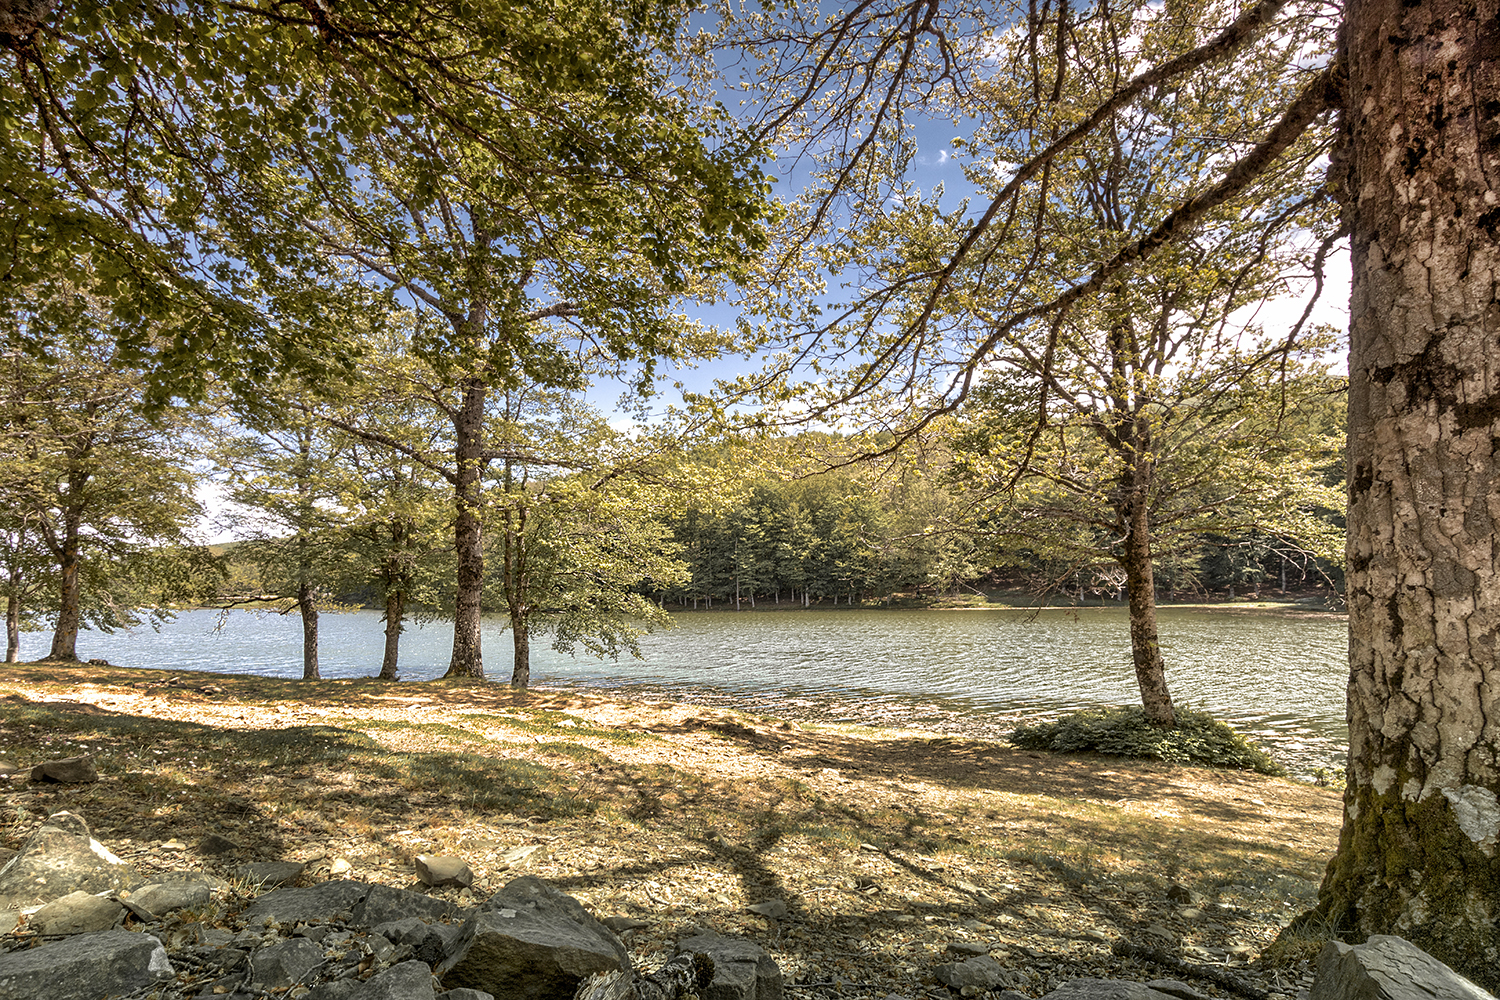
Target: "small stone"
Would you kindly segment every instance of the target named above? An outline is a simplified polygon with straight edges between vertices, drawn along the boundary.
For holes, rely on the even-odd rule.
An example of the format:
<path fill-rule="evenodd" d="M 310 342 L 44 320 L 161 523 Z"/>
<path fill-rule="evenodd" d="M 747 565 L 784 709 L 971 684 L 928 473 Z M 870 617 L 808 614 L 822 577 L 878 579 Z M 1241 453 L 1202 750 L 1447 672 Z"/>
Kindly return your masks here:
<path fill-rule="evenodd" d="M 154 918 L 175 910 L 195 908 L 207 904 L 211 896 L 208 886 L 200 883 L 172 882 L 147 884 L 132 892 L 128 901 L 132 910 L 144 910 Z"/>
<path fill-rule="evenodd" d="M 1173 882 L 1169 885 L 1166 891 L 1166 898 L 1173 902 L 1188 905 L 1193 905 L 1201 902 L 1201 896 L 1197 893 L 1178 883 Z"/>
<path fill-rule="evenodd" d="M 951 954 L 969 956 L 987 955 L 991 949 L 987 944 L 969 941 L 951 941 L 945 946 L 945 950 Z"/>
<path fill-rule="evenodd" d="M 650 927 L 650 922 L 625 916 L 611 916 L 603 918 L 600 922 L 618 934 L 625 933 Z"/>
<path fill-rule="evenodd" d="M 1177 934 L 1160 924 L 1152 924 L 1145 929 L 1145 933 L 1161 942 L 1174 946 L 1178 944 L 1180 940 Z"/>
<path fill-rule="evenodd" d="M 967 986 L 985 990 L 991 989 L 1006 982 L 1004 970 L 1000 963 L 987 955 L 975 957 L 960 963 L 947 963 L 934 968 L 934 974 L 939 981 L 948 986 L 961 989 Z"/>
<path fill-rule="evenodd" d="M 209 834 L 200 841 L 196 848 L 197 853 L 210 856 L 216 856 L 240 851 L 239 845 L 217 834 Z"/>
<path fill-rule="evenodd" d="M 355 993 L 351 994 L 351 1000 L 431 1000 L 436 995 L 432 985 L 432 971 L 425 963 L 413 960 L 397 964 L 373 977 Z"/>
<path fill-rule="evenodd" d="M 335 859 L 330 863 L 329 870 L 330 876 L 340 876 L 348 874 L 352 869 L 352 864 L 345 858 L 340 857 Z"/>
<path fill-rule="evenodd" d="M 98 773 L 90 757 L 80 756 L 42 763 L 34 767 L 30 779 L 34 782 L 67 783 L 90 783 L 98 781 Z"/>
<path fill-rule="evenodd" d="M 747 911 L 775 920 L 780 920 L 787 915 L 788 909 L 785 903 L 777 898 L 746 906 Z"/>
<path fill-rule="evenodd" d="M 161 850 L 174 852 L 187 850 L 187 845 L 179 840 L 173 839 L 159 845 Z"/>
<path fill-rule="evenodd" d="M 449 855 L 438 856 L 430 855 L 418 855 L 414 860 L 415 868 L 419 879 L 426 885 L 435 887 L 455 885 L 467 888 L 473 885 L 474 877 L 467 863 L 460 857 Z"/>

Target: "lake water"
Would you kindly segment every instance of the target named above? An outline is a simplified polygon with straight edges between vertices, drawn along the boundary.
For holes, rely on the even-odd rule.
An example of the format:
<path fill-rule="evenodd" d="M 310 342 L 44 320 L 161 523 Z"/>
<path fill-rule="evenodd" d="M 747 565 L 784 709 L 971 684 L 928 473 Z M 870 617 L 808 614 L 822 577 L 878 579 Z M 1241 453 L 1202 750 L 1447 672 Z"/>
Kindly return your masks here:
<path fill-rule="evenodd" d="M 909 725 L 980 736 L 1002 735 L 1019 720 L 1042 718 L 1087 705 L 1138 703 L 1124 608 L 1028 611 L 1008 609 L 948 611 L 806 610 L 779 612 L 697 612 L 676 615 L 676 627 L 643 640 L 643 660 L 560 656 L 534 637 L 531 676 L 536 687 L 584 687 L 622 694 L 707 702 L 778 715 L 886 725 Z M 1281 610 L 1162 608 L 1160 614 L 1169 685 L 1177 702 L 1206 710 L 1265 741 L 1296 772 L 1341 765 L 1345 739 L 1344 694 L 1347 677 L 1347 625 L 1342 616 Z M 160 631 L 80 635 L 79 654 L 123 665 L 300 677 L 300 621 L 294 616 L 241 611 L 183 613 Z M 378 611 L 322 615 L 320 661 L 326 679 L 378 674 L 384 637 Z M 401 677 L 406 682 L 439 677 L 447 667 L 452 628 L 434 623 L 409 629 L 402 638 Z M 508 680 L 511 669 L 510 636 L 499 619 L 485 622 L 485 672 L 496 681 Z M 23 659 L 46 655 L 48 636 L 23 635 Z"/>

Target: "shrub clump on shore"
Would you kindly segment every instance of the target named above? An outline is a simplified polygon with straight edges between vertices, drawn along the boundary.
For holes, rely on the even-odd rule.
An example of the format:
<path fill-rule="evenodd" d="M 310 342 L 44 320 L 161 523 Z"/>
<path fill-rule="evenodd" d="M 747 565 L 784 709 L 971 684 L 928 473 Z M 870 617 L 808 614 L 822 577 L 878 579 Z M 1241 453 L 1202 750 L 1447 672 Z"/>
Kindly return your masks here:
<path fill-rule="evenodd" d="M 1281 777 L 1287 773 L 1273 758 L 1227 724 L 1195 709 L 1177 709 L 1177 728 L 1168 730 L 1151 725 L 1139 705 L 1081 710 L 1051 722 L 1017 726 L 1009 738 L 1017 748 L 1058 752 L 1091 752 L 1252 771 Z"/>

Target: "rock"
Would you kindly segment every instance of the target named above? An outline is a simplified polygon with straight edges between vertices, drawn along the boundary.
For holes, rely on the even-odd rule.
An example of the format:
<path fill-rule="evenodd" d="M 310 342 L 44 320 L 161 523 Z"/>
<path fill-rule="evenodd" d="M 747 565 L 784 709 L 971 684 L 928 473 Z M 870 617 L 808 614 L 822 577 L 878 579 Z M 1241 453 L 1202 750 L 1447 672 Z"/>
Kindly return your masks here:
<path fill-rule="evenodd" d="M 251 928 L 263 926 L 269 921 L 284 925 L 300 922 L 314 922 L 326 920 L 332 915 L 356 907 L 368 894 L 372 886 L 354 881 L 325 882 L 312 887 L 278 889 L 262 896 L 241 914 L 241 919 Z"/>
<path fill-rule="evenodd" d="M 175 881 L 166 883 L 151 883 L 140 887 L 130 893 L 128 902 L 132 910 L 138 911 L 143 910 L 153 918 L 175 910 L 198 908 L 207 904 L 212 896 L 208 885 L 199 882 Z"/>
<path fill-rule="evenodd" d="M 1211 1000 L 1208 996 L 1185 983 L 1174 980 L 1152 980 L 1144 984 L 1149 988 L 1161 993 L 1183 1000 Z"/>
<path fill-rule="evenodd" d="M 533 876 L 523 876 L 508 883 L 465 922 L 449 956 L 434 970 L 446 989 L 465 987 L 491 993 L 498 1000 L 571 1000 L 582 980 L 595 973 L 629 969 L 628 954 L 616 935 L 587 912 L 578 901 Z"/>
<path fill-rule="evenodd" d="M 465 988 L 460 988 L 437 994 L 436 1000 L 496 1000 L 491 994 L 476 990 Z"/>
<path fill-rule="evenodd" d="M 196 852 L 205 856 L 217 856 L 237 852 L 241 849 L 238 844 L 218 834 L 209 834 L 201 839 L 196 847 Z"/>
<path fill-rule="evenodd" d="M 350 1000 L 433 1000 L 435 993 L 432 984 L 432 972 L 428 965 L 420 961 L 406 961 L 398 964 L 377 974 L 358 990 L 350 995 Z"/>
<path fill-rule="evenodd" d="M 92 759 L 86 756 L 81 756 L 51 761 L 36 765 L 31 771 L 31 781 L 36 782 L 67 783 L 90 783 L 98 781 L 98 774 Z"/>
<path fill-rule="evenodd" d="M 467 888 L 473 885 L 474 877 L 469 865 L 460 857 L 449 855 L 440 856 L 428 855 L 417 855 L 414 861 L 417 875 L 424 884 L 435 887 L 448 886 L 458 886 Z"/>
<path fill-rule="evenodd" d="M 415 958 L 433 964 L 440 962 L 448 953 L 461 931 L 461 926 L 429 923 L 415 916 L 379 924 L 372 929 L 375 934 L 396 945 L 404 945 L 410 947 Z"/>
<path fill-rule="evenodd" d="M 319 984 L 311 989 L 301 1000 L 348 1000 L 366 984 L 354 979 L 341 979 Z"/>
<path fill-rule="evenodd" d="M 110 930 L 80 935 L 34 948 L 0 955 L 0 1000 L 33 1000 L 44 997 L 48 1000 L 97 1000 L 101 997 L 130 994 L 174 977 L 174 971 L 159 940 L 148 935 L 120 930 Z"/>
<path fill-rule="evenodd" d="M 988 955 L 991 946 L 981 942 L 963 941 L 951 941 L 944 947 L 947 952 L 958 955 L 973 956 Z"/>
<path fill-rule="evenodd" d="M 953 988 L 974 987 L 983 990 L 992 989 L 1007 982 L 1004 969 L 999 962 L 987 955 L 981 955 L 959 963 L 948 963 L 937 966 L 934 970 L 934 974 L 939 981 Z"/>
<path fill-rule="evenodd" d="M 258 862 L 241 865 L 234 869 L 233 874 L 237 879 L 265 888 L 274 888 L 282 886 L 299 878 L 306 868 L 305 864 L 293 862 Z"/>
<path fill-rule="evenodd" d="M 352 871 L 352 863 L 344 858 L 340 857 L 334 859 L 329 866 L 329 874 L 332 876 L 338 876 L 345 875 Z"/>
<path fill-rule="evenodd" d="M 1044 995 L 1042 1000 L 1172 1000 L 1171 996 L 1135 982 L 1086 978 L 1067 982 L 1057 989 Z"/>
<path fill-rule="evenodd" d="M 601 922 L 616 933 L 621 934 L 650 927 L 650 923 L 647 921 L 620 915 L 603 918 Z"/>
<path fill-rule="evenodd" d="M 251 956 L 251 983 L 272 990 L 285 989 L 299 982 L 311 970 L 324 962 L 323 950 L 318 944 L 305 938 L 291 938 L 257 949 Z"/>
<path fill-rule="evenodd" d="M 1430 1000 L 1435 997 L 1451 1000 L 1496 1000 L 1493 996 L 1406 940 L 1396 936 L 1372 935 L 1363 945 L 1352 946 L 1339 941 L 1329 941 L 1320 954 L 1309 1000 Z"/>
<path fill-rule="evenodd" d="M 30 917 L 29 926 L 38 933 L 44 935 L 69 935 L 103 931 L 114 927 L 124 918 L 125 909 L 119 902 L 80 891 L 76 891 L 43 906 Z"/>
<path fill-rule="evenodd" d="M 1186 905 L 1196 905 L 1202 901 L 1201 895 L 1176 882 L 1169 885 L 1166 891 L 1166 898 L 1173 902 Z"/>
<path fill-rule="evenodd" d="M 778 966 L 759 946 L 748 940 L 705 932 L 678 942 L 674 954 L 706 954 L 714 961 L 714 976 L 708 987 L 701 992 L 702 1000 L 784 1000 L 783 980 Z"/>
<path fill-rule="evenodd" d="M 787 915 L 788 909 L 785 903 L 778 899 L 773 899 L 747 906 L 747 911 L 779 921 Z"/>
<path fill-rule="evenodd" d="M 63 811 L 53 815 L 27 839 L 19 851 L 0 871 L 0 909 L 26 906 L 56 899 L 76 890 L 92 893 L 107 890 L 127 889 L 140 883 L 140 878 L 133 868 L 110 852 L 93 838 L 85 821 L 74 813 Z"/>
<path fill-rule="evenodd" d="M 0 759 L 0 780 L 9 780 L 11 776 L 21 772 L 23 768 L 8 759 Z"/>
<path fill-rule="evenodd" d="M 352 909 L 352 922 L 355 926 L 370 927 L 411 916 L 430 922 L 449 916 L 453 913 L 453 906 L 449 903 L 422 893 L 379 885 L 371 885 L 368 894 Z"/>

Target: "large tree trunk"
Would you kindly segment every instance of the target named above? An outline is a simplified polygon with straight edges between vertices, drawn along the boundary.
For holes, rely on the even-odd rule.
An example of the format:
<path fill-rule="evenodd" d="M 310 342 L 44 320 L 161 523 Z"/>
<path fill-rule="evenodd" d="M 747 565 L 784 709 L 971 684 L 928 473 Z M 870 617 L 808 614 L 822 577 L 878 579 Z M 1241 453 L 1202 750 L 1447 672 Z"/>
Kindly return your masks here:
<path fill-rule="evenodd" d="M 1166 683 L 1164 661 L 1159 644 L 1147 492 L 1141 489 L 1134 497 L 1127 511 L 1127 532 L 1120 560 L 1125 571 L 1133 663 L 1146 717 L 1153 725 L 1170 729 L 1176 726 L 1175 708 Z"/>
<path fill-rule="evenodd" d="M 320 680 L 319 663 L 319 615 L 316 604 L 316 598 L 312 584 L 305 577 L 299 582 L 298 593 L 298 606 L 302 622 L 303 640 L 303 680 Z"/>
<path fill-rule="evenodd" d="M 476 378 L 465 382 L 463 403 L 455 419 L 455 545 L 457 558 L 454 636 L 451 661 L 445 677 L 484 678 L 480 629 L 484 565 L 482 531 L 480 516 L 481 442 L 484 415 L 485 387 Z"/>
<path fill-rule="evenodd" d="M 1341 843 L 1322 887 L 1317 915 L 1353 939 L 1377 932 L 1402 934 L 1491 991 L 1500 988 L 1500 856 L 1500 679 L 1495 638 L 1500 632 L 1500 457 L 1500 303 L 1496 299 L 1500 236 L 1500 13 L 1495 0 L 1353 0 L 1347 9 L 1349 69 L 1345 124 L 1353 271 L 1350 389 L 1348 583 L 1351 671 L 1348 705 L 1351 744 Z"/>
<path fill-rule="evenodd" d="M 7 613 L 6 617 L 7 635 L 7 644 L 6 663 L 19 663 L 21 601 L 17 594 L 13 593 L 7 596 Z"/>

